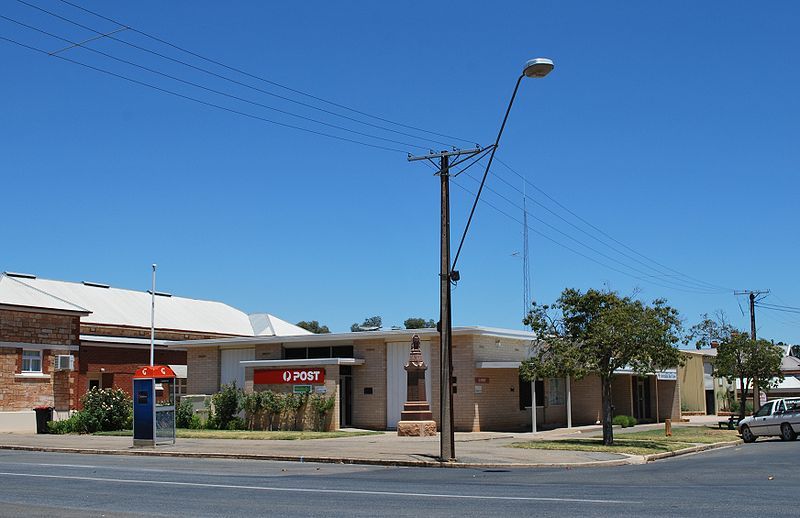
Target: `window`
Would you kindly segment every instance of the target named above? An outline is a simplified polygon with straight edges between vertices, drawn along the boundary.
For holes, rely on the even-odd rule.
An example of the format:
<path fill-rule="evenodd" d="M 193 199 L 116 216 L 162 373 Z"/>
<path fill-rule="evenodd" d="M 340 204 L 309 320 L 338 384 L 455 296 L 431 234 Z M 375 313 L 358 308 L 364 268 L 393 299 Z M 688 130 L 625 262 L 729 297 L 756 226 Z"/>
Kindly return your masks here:
<path fill-rule="evenodd" d="M 181 396 L 187 394 L 187 378 L 175 378 L 176 395 Z"/>
<path fill-rule="evenodd" d="M 773 405 L 773 402 L 770 402 L 761 407 L 755 415 L 756 417 L 760 417 L 769 416 L 771 413 Z"/>
<path fill-rule="evenodd" d="M 22 372 L 41 373 L 42 371 L 42 351 L 28 350 L 23 350 L 22 355 Z"/>
<path fill-rule="evenodd" d="M 525 380 L 521 377 L 519 377 L 519 398 L 520 410 L 531 407 L 531 401 L 532 397 L 531 390 L 531 382 Z M 543 380 L 538 380 L 535 382 L 536 400 L 536 407 L 544 406 L 544 384 Z"/>
<path fill-rule="evenodd" d="M 548 378 L 548 406 L 563 406 L 565 403 L 565 380 L 562 378 Z"/>

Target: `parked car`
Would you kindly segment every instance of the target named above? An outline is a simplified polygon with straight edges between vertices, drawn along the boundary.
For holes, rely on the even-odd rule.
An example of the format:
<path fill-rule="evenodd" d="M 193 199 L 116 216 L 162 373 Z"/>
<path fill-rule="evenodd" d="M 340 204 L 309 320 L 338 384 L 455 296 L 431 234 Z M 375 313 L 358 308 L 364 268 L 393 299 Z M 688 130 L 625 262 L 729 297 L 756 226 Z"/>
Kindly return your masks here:
<path fill-rule="evenodd" d="M 766 402 L 753 416 L 747 417 L 739 422 L 738 429 L 743 440 L 747 443 L 754 442 L 757 437 L 768 436 L 780 436 L 782 440 L 789 441 L 796 439 L 800 430 L 800 398 L 784 398 Z"/>

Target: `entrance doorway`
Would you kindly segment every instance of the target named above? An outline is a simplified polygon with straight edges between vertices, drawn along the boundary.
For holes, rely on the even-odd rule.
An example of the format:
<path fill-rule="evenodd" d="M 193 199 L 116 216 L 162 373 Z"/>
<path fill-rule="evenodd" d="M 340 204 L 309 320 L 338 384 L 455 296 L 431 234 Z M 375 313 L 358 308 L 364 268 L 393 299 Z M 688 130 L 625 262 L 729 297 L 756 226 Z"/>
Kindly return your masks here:
<path fill-rule="evenodd" d="M 352 401 L 353 397 L 352 390 L 353 385 L 352 378 L 352 366 L 340 366 L 340 381 L 339 385 L 340 397 L 340 428 L 352 426 Z"/>
<path fill-rule="evenodd" d="M 649 377 L 643 378 L 635 375 L 632 379 L 632 391 L 634 418 L 639 419 L 651 419 L 651 398 L 650 379 Z"/>
<path fill-rule="evenodd" d="M 711 390 L 706 390 L 705 393 L 706 411 L 706 415 L 716 415 L 716 409 L 714 391 L 713 389 Z"/>

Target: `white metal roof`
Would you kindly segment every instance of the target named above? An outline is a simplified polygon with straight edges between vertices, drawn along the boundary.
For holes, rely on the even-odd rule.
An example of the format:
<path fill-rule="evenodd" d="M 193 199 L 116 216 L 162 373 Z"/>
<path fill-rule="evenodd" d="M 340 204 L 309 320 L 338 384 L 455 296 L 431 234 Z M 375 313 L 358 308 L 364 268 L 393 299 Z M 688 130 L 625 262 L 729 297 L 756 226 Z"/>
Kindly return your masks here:
<path fill-rule="evenodd" d="M 285 335 L 221 338 L 202 340 L 187 340 L 172 342 L 171 345 L 192 347 L 207 346 L 253 346 L 257 344 L 276 343 L 314 343 L 335 342 L 346 343 L 355 340 L 371 339 L 396 340 L 410 340 L 413 335 L 417 334 L 423 339 L 438 336 L 436 329 L 426 328 L 424 329 L 384 330 L 376 331 L 315 334 L 309 333 L 301 335 Z M 468 335 L 476 335 L 500 338 L 531 340 L 536 337 L 533 332 L 481 326 L 460 326 L 453 328 L 453 336 Z"/>
<path fill-rule="evenodd" d="M 22 277 L 18 278 L 4 273 L 0 275 L 0 305 L 5 305 L 76 313 L 87 314 L 91 312 L 85 308 L 24 283 Z"/>
<path fill-rule="evenodd" d="M 116 288 L 96 283 L 83 283 L 44 279 L 31 276 L 21 277 L 2 275 L 0 287 L 10 286 L 5 290 L 0 290 L 0 295 L 7 293 L 7 297 L 0 297 L 0 304 L 12 304 L 80 312 L 87 314 L 80 321 L 85 324 L 124 326 L 150 328 L 151 296 L 149 292 Z M 250 337 L 257 336 L 251 318 L 245 313 L 222 302 L 161 295 L 156 291 L 155 304 L 155 328 L 162 329 Z M 268 325 L 259 327 L 259 334 L 265 336 L 311 334 L 305 330 L 268 314 L 263 314 Z"/>

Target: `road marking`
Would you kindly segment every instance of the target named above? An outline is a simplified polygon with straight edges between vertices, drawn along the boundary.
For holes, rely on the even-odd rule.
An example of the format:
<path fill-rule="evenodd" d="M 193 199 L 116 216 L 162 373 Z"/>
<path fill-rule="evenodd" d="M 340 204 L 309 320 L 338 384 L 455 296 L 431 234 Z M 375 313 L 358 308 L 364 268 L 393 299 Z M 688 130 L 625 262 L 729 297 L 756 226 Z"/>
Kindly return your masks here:
<path fill-rule="evenodd" d="M 329 489 L 295 488 L 219 484 L 169 481 L 157 481 L 74 476 L 0 472 L 0 476 L 40 478 L 97 482 L 106 482 L 148 485 L 162 485 L 192 487 L 226 489 L 254 490 L 278 492 L 341 494 L 412 497 L 417 498 L 422 497 L 448 499 L 494 500 L 507 501 L 536 501 L 582 503 L 609 504 L 640 504 L 641 502 L 632 501 L 570 498 L 478 495 L 468 495 L 433 493 L 419 493 L 384 491 Z"/>

